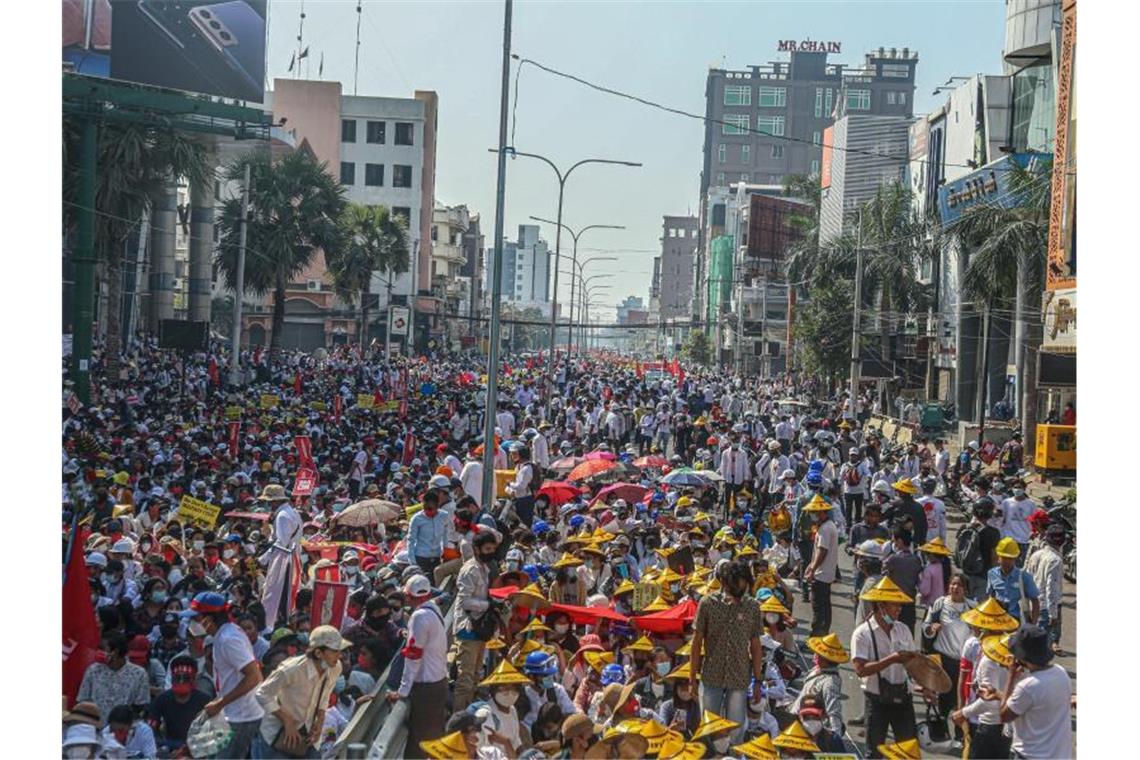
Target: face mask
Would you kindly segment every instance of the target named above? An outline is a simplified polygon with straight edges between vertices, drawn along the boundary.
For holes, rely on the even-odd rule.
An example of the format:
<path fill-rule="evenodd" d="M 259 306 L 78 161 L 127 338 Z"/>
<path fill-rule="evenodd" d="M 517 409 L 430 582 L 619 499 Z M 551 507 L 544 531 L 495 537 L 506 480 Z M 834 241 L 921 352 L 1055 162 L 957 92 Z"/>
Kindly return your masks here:
<path fill-rule="evenodd" d="M 104 586 L 112 586 L 118 583 L 120 580 L 113 575 L 109 573 L 105 573 L 101 575 Z"/>
<path fill-rule="evenodd" d="M 889 615 L 883 612 L 881 615 L 884 622 L 889 626 L 893 626 L 895 619 L 894 617 Z"/>
<path fill-rule="evenodd" d="M 236 551 L 232 549 L 224 549 L 222 557 L 227 560 L 232 559 L 236 556 Z"/>
<path fill-rule="evenodd" d="M 656 664 L 656 671 L 658 675 L 663 677 L 668 674 L 671 670 L 671 663 L 667 662 L 661 662 Z"/>
<path fill-rule="evenodd" d="M 168 598 L 168 593 L 164 590 L 155 590 L 151 595 L 151 601 L 157 604 L 162 604 L 166 602 Z"/>
<path fill-rule="evenodd" d="M 711 741 L 717 753 L 725 753 L 731 744 L 731 736 L 723 736 Z"/>
<path fill-rule="evenodd" d="M 519 693 L 513 690 L 512 691 L 502 692 L 497 692 L 494 696 L 494 701 L 501 707 L 505 709 L 514 705 L 517 701 L 519 697 Z"/>
<path fill-rule="evenodd" d="M 621 713 L 628 715 L 636 715 L 640 706 L 638 700 L 635 698 L 631 698 L 622 706 Z"/>
<path fill-rule="evenodd" d="M 129 734 L 129 729 L 124 730 L 116 730 L 112 731 L 113 736 L 118 743 L 125 746 L 127 742 Z"/>
<path fill-rule="evenodd" d="M 817 735 L 822 729 L 822 721 L 814 719 L 802 720 L 802 724 L 805 730 L 811 735 Z"/>
<path fill-rule="evenodd" d="M 178 683 L 172 685 L 172 692 L 177 696 L 187 696 L 192 692 L 194 687 L 192 683 Z"/>
<path fill-rule="evenodd" d="M 192 546 L 194 550 L 199 552 L 204 550 L 205 544 L 204 540 L 196 540 L 192 542 Z"/>
<path fill-rule="evenodd" d="M 336 680 L 334 687 L 334 692 L 338 694 L 344 690 L 345 686 L 345 677 L 341 674 Z"/>
<path fill-rule="evenodd" d="M 479 554 L 479 560 L 485 564 L 491 564 L 495 559 L 495 554 Z"/>
<path fill-rule="evenodd" d="M 554 687 L 554 676 L 547 676 L 542 678 L 541 685 L 544 690 L 548 690 Z"/>
<path fill-rule="evenodd" d="M 64 749 L 63 758 L 88 758 L 94 756 L 92 745 L 80 745 L 78 746 L 71 746 Z"/>

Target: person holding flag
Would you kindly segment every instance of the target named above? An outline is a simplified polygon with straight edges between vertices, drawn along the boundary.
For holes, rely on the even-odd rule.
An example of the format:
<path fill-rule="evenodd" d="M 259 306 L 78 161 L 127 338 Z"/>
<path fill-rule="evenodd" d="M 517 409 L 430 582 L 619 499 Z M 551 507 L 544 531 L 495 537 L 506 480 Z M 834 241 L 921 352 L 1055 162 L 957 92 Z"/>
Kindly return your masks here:
<path fill-rule="evenodd" d="M 269 503 L 275 511 L 273 518 L 273 543 L 260 559 L 261 564 L 266 567 L 266 579 L 261 598 L 265 613 L 266 633 L 270 633 L 281 624 L 287 624 L 292 613 L 297 591 L 301 583 L 300 542 L 302 531 L 302 519 L 290 503 L 283 486 L 269 483 L 257 500 Z"/>

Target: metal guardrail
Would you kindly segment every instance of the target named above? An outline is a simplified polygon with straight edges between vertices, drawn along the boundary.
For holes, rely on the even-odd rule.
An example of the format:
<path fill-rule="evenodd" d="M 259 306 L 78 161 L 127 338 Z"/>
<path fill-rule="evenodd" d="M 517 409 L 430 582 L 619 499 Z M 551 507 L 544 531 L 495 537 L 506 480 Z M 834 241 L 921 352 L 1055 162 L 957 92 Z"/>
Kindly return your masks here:
<path fill-rule="evenodd" d="M 327 756 L 344 760 L 360 760 L 364 758 L 386 758 L 402 756 L 407 737 L 406 725 L 409 707 L 404 699 L 391 704 L 384 698 L 389 688 L 388 683 L 396 657 L 392 661 L 378 679 L 375 687 L 371 693 L 372 697 L 361 710 L 357 710 Z M 444 617 L 445 630 L 450 632 L 453 626 L 455 610 L 455 575 L 447 580 L 443 590 L 452 598 Z"/>

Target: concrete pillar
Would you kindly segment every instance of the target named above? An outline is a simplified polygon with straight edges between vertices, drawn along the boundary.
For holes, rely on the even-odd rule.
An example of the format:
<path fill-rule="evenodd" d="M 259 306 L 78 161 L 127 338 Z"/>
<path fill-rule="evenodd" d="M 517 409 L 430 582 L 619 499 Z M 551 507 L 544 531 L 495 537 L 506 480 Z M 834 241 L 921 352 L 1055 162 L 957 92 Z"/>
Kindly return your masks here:
<path fill-rule="evenodd" d="M 203 182 L 192 185 L 190 189 L 190 206 L 189 277 L 189 305 L 188 316 L 191 321 L 210 321 L 210 311 L 215 211 L 214 155 L 210 153 L 209 172 Z"/>
<path fill-rule="evenodd" d="M 153 201 L 151 217 L 150 271 L 148 279 L 148 286 L 151 294 L 149 327 L 151 331 L 157 333 L 160 320 L 174 318 L 175 233 L 178 222 L 177 213 L 177 185 L 173 178 Z"/>

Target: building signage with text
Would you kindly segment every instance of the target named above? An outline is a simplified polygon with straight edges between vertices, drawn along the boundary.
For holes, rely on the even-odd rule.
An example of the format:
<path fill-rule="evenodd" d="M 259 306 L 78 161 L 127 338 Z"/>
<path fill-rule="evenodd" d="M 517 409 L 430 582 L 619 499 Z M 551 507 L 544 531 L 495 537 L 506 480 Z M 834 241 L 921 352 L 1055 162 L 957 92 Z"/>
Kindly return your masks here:
<path fill-rule="evenodd" d="M 1043 311 L 1044 333 L 1041 349 L 1046 352 L 1070 354 L 1076 354 L 1077 302 L 1076 288 L 1068 289 L 1047 291 L 1044 295 L 1042 307 Z"/>
<path fill-rule="evenodd" d="M 1019 196 L 1010 192 L 1011 161 L 1032 171 L 1037 160 L 1052 158 L 1048 155 L 1027 153 L 1006 156 L 960 179 L 947 183 L 939 189 L 938 198 L 941 220 L 944 225 L 958 220 L 970 207 L 985 205 L 1007 208 L 1015 207 L 1021 200 Z"/>
<path fill-rule="evenodd" d="M 778 43 L 778 52 L 808 52 L 841 53 L 841 42 L 833 41 L 826 41 L 804 40 L 798 42 L 794 40 L 780 40 Z"/>

